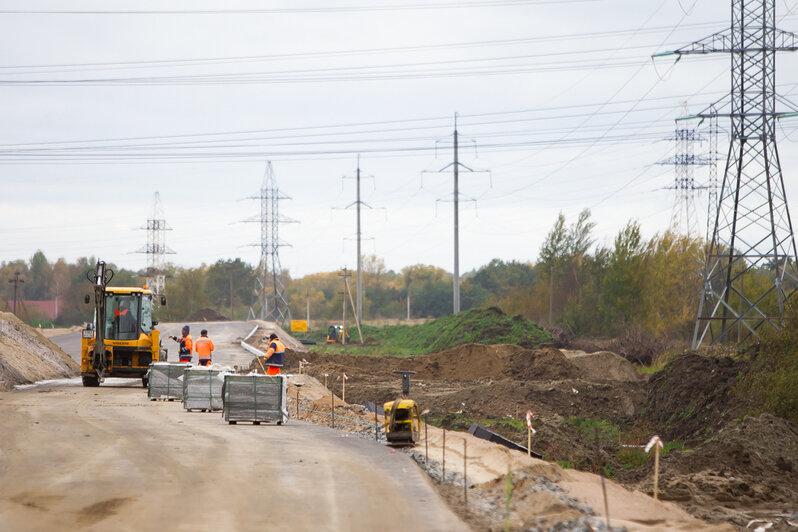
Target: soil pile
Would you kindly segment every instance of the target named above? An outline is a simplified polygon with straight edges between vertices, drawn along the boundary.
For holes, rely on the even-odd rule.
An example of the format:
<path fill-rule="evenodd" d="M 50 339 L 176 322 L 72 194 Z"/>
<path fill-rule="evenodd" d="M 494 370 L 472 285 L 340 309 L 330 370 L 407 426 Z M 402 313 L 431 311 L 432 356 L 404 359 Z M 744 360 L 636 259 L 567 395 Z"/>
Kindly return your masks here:
<path fill-rule="evenodd" d="M 566 358 L 572 363 L 582 370 L 585 376 L 592 379 L 626 382 L 636 382 L 643 378 L 633 364 L 619 355 L 609 351 L 600 351 L 595 353 L 584 353 L 576 352 L 566 353 Z"/>
<path fill-rule="evenodd" d="M 720 430 L 715 437 L 695 449 L 679 453 L 668 453 L 663 458 L 662 497 L 680 502 L 690 508 L 691 512 L 706 518 L 723 518 L 728 509 L 766 507 L 773 505 L 795 505 L 798 500 L 798 424 L 767 414 L 755 418 L 747 417 L 741 421 L 736 419 Z M 647 480 L 640 488 L 651 491 L 651 481 Z"/>
<path fill-rule="evenodd" d="M 26 384 L 42 380 L 71 377 L 77 375 L 80 367 L 65 353 L 56 345 L 34 329 L 26 325 L 12 314 L 0 312 L 0 391 L 11 390 L 15 385 Z"/>
<path fill-rule="evenodd" d="M 734 419 L 744 410 L 745 406 L 733 390 L 738 374 L 745 371 L 747 362 L 736 361 L 729 357 L 713 357 L 689 353 L 676 358 L 661 371 L 653 375 L 649 383 L 647 416 L 652 425 L 660 428 L 663 439 L 685 441 L 689 446 L 702 442 L 708 437 L 716 433 L 728 422 Z"/>
<path fill-rule="evenodd" d="M 185 321 L 194 322 L 206 322 L 225 321 L 229 321 L 229 318 L 223 315 L 212 309 L 206 308 L 204 309 L 200 309 L 191 314 Z"/>

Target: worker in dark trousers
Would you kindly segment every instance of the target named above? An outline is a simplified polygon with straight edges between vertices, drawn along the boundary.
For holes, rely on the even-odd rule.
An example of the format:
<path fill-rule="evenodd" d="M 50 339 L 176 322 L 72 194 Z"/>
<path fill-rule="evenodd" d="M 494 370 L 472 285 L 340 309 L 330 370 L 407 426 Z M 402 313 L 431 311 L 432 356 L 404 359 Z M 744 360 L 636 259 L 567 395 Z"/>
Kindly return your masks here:
<path fill-rule="evenodd" d="M 269 343 L 266 355 L 266 364 L 269 366 L 266 375 L 280 375 L 281 368 L 284 364 L 285 350 L 285 346 L 279 339 L 276 334 L 272 333 L 269 337 Z"/>
<path fill-rule="evenodd" d="M 191 362 L 193 346 L 193 341 L 189 333 L 190 329 L 188 325 L 185 325 L 182 329 L 182 335 L 179 339 L 175 336 L 171 336 L 169 337 L 179 343 L 179 347 L 178 353 L 180 362 L 192 363 Z"/>
<path fill-rule="evenodd" d="M 198 355 L 198 362 L 200 366 L 208 366 L 211 364 L 212 352 L 214 351 L 215 347 L 212 340 L 207 335 L 207 330 L 203 329 L 200 334 L 202 334 L 194 344 L 194 350 Z"/>

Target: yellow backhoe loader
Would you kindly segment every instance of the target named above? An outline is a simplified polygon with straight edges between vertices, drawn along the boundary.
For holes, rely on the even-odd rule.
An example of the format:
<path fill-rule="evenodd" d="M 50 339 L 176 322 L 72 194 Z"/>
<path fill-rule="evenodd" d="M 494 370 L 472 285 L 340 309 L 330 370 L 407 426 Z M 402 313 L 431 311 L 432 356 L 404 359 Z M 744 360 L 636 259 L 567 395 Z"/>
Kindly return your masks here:
<path fill-rule="evenodd" d="M 150 362 L 166 360 L 167 351 L 161 348 L 158 330 L 153 329 L 157 322 L 152 320 L 153 292 L 145 288 L 133 287 L 107 287 L 113 276 L 113 271 L 102 261 L 98 261 L 95 270 L 87 272 L 87 277 L 94 287 L 94 322 L 86 324 L 82 331 L 81 356 L 81 371 L 83 386 L 98 387 L 106 377 L 140 378 L 143 386 L 147 386 L 147 372 Z M 84 303 L 90 303 L 92 299 L 88 294 Z M 165 306 L 166 300 L 162 295 L 160 303 Z"/>

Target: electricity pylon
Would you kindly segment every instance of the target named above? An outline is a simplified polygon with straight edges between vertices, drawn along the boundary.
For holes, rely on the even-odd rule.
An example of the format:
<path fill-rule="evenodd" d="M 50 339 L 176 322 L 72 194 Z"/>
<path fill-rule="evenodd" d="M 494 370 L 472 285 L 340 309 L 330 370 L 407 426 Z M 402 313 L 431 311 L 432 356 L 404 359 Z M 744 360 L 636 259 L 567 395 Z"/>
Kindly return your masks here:
<path fill-rule="evenodd" d="M 694 144 L 703 140 L 694 128 L 676 128 L 671 139 L 676 145 L 675 155 L 658 163 L 662 165 L 673 165 L 675 170 L 674 185 L 664 188 L 674 190 L 675 195 L 670 226 L 670 232 L 694 238 L 698 233 L 698 219 L 695 196 L 698 191 L 707 187 L 696 185 L 694 175 L 694 167 L 698 165 L 705 165 L 709 164 L 704 158 L 694 154 Z"/>
<path fill-rule="evenodd" d="M 279 215 L 279 201 L 291 198 L 282 194 L 278 189 L 270 160 L 268 161 L 262 184 L 258 194 L 249 198 L 259 200 L 261 209 L 260 215 L 246 222 L 260 223 L 261 242 L 252 246 L 260 247 L 261 253 L 253 291 L 253 299 L 248 315 L 250 319 L 259 319 L 285 323 L 290 321 L 291 315 L 285 292 L 285 288 L 279 254 L 279 247 L 290 246 L 279 239 L 279 226 L 284 223 L 296 223 Z"/>
<path fill-rule="evenodd" d="M 140 228 L 147 231 L 147 245 L 136 252 L 147 254 L 146 286 L 157 295 L 163 295 L 165 291 L 165 255 L 176 253 L 166 245 L 164 232 L 172 230 L 164 218 L 159 192 L 155 191 L 152 215 L 147 221 L 146 227 Z"/>
<path fill-rule="evenodd" d="M 679 55 L 717 53 L 729 53 L 731 57 L 731 83 L 730 112 L 716 114 L 731 119 L 731 140 L 704 275 L 702 291 L 693 339 L 693 347 L 697 348 L 706 340 L 714 343 L 730 339 L 734 331 L 738 341 L 759 337 L 762 327 L 782 328 L 786 314 L 792 309 L 790 299 L 798 284 L 796 265 L 796 249 L 775 137 L 776 119 L 798 113 L 776 113 L 776 100 L 787 103 L 775 93 L 775 57 L 777 51 L 795 51 L 798 47 L 798 39 L 795 34 L 775 29 L 775 0 L 731 0 L 731 30 L 715 34 L 675 51 L 657 55 Z M 705 118 L 713 115 L 706 112 L 695 116 Z"/>

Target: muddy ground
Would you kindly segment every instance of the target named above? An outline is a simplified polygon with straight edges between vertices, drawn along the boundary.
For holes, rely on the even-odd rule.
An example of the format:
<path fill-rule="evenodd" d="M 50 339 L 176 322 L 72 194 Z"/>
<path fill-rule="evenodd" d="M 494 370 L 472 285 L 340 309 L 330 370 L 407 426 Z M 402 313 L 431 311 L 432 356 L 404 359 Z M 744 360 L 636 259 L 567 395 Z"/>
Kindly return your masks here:
<path fill-rule="evenodd" d="M 601 472 L 628 487 L 652 494 L 653 459 L 640 448 L 654 434 L 659 434 L 669 447 L 661 459 L 662 475 L 659 491 L 661 499 L 676 502 L 694 516 L 716 523 L 731 523 L 742 528 L 753 520 L 763 518 L 775 524 L 771 530 L 791 530 L 798 520 L 798 426 L 785 420 L 765 415 L 755 418 L 742 417 L 745 407 L 733 393 L 733 385 L 744 364 L 727 357 L 708 357 L 695 354 L 685 354 L 651 377 L 642 375 L 625 359 L 608 351 L 591 354 L 554 349 L 528 350 L 517 346 L 465 344 L 439 353 L 408 358 L 288 353 L 286 363 L 289 371 L 296 371 L 302 359 L 309 361 L 306 371 L 327 384 L 338 396 L 342 395 L 342 375 L 347 373 L 346 396 L 347 403 L 386 402 L 401 393 L 400 379 L 393 370 L 416 370 L 411 393 L 434 424 L 456 430 L 466 430 L 473 420 L 489 425 L 492 430 L 526 446 L 525 411 L 530 410 L 535 413 L 533 449 L 562 466 Z M 596 448 L 596 426 L 599 430 L 599 452 Z"/>

